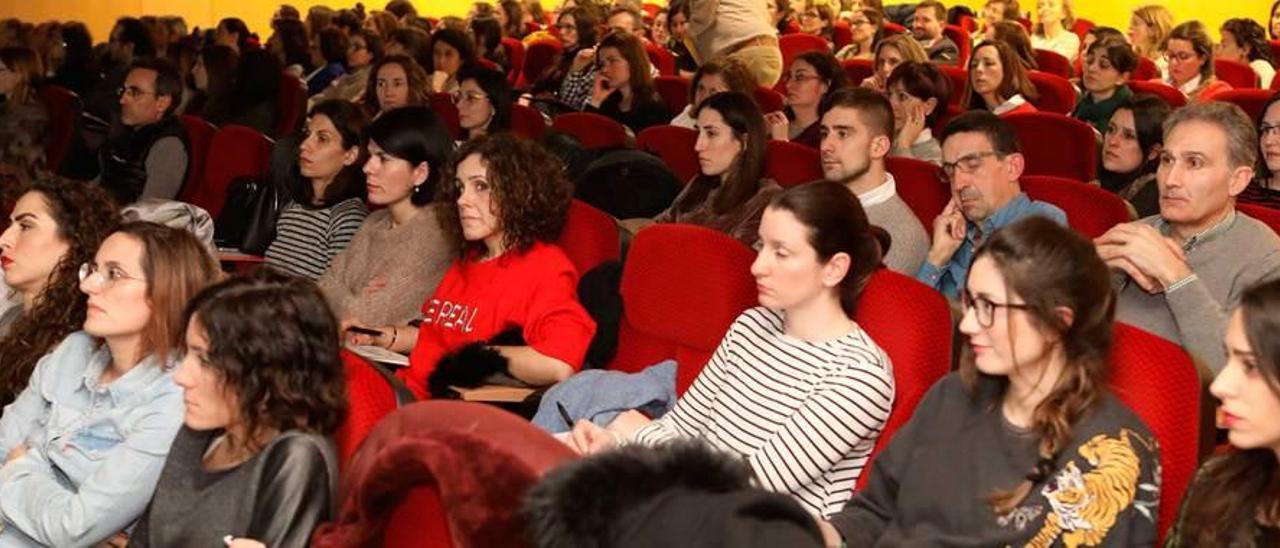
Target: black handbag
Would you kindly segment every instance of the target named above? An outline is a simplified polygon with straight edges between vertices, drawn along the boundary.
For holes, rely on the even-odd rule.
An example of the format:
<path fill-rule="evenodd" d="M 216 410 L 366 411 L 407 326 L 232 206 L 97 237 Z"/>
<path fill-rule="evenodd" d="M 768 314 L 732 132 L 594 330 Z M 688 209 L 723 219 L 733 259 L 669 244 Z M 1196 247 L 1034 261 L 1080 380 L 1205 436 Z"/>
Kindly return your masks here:
<path fill-rule="evenodd" d="M 233 180 L 228 187 L 226 203 L 216 223 L 215 240 L 219 247 L 234 247 L 247 254 L 262 255 L 275 237 L 276 224 L 279 214 L 285 203 L 283 192 L 269 181 L 259 177 L 243 176 Z"/>

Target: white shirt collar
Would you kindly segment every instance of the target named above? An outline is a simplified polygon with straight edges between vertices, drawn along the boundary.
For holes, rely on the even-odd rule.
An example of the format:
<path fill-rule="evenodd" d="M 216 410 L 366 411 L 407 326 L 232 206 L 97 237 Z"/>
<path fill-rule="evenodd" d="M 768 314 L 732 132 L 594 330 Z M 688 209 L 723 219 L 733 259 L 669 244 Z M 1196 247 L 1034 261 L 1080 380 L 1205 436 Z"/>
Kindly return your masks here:
<path fill-rule="evenodd" d="M 885 182 L 868 191 L 858 195 L 857 196 L 861 204 L 864 208 L 884 203 L 896 195 L 896 182 L 892 174 L 886 171 L 885 176 Z"/>
<path fill-rule="evenodd" d="M 997 115 L 1001 115 L 1020 107 L 1028 101 L 1020 94 L 1016 94 L 994 109 L 992 112 Z"/>
<path fill-rule="evenodd" d="M 1181 86 L 1174 84 L 1170 76 L 1168 84 L 1175 87 L 1185 95 L 1190 96 L 1194 91 L 1200 87 L 1202 78 L 1199 74 Z"/>
<path fill-rule="evenodd" d="M 930 128 L 926 127 L 922 131 L 917 138 L 913 143 L 913 145 L 918 145 L 929 141 L 933 139 L 932 133 Z"/>

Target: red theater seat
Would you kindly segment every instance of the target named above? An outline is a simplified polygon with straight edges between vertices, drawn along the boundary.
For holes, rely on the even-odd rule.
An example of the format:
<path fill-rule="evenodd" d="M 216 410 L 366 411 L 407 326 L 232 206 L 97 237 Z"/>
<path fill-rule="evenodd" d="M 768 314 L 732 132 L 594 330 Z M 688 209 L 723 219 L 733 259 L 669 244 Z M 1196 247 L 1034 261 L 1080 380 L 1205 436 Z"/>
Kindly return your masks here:
<path fill-rule="evenodd" d="M 694 148 L 698 133 L 692 129 L 677 126 L 661 125 L 647 128 L 641 131 L 636 140 L 636 145 L 638 149 L 657 155 L 681 183 L 686 183 L 702 171 Z"/>
<path fill-rule="evenodd" d="M 557 243 L 574 265 L 580 277 L 603 262 L 620 259 L 620 234 L 616 221 L 609 215 L 585 203 L 575 199 L 571 202 L 565 226 Z"/>
<path fill-rule="evenodd" d="M 202 183 L 211 143 L 217 131 L 216 127 L 198 116 L 182 115 L 181 119 L 187 134 L 189 149 L 187 174 L 182 188 L 178 196 L 181 201 L 190 202 L 193 195 Z"/>
<path fill-rule="evenodd" d="M 626 128 L 612 119 L 599 114 L 584 112 L 578 112 L 559 115 L 553 119 L 552 129 L 573 135 L 588 149 L 596 149 L 626 147 L 629 139 Z"/>
<path fill-rule="evenodd" d="M 1098 237 L 1114 226 L 1131 220 L 1128 207 L 1123 200 L 1116 195 L 1097 186 L 1069 179 L 1058 177 L 1029 175 L 1021 178 L 1022 189 L 1033 200 L 1048 202 L 1062 209 L 1067 214 L 1068 226 L 1090 239 Z"/>
<path fill-rule="evenodd" d="M 1097 178 L 1097 138 L 1093 128 L 1088 124 L 1061 114 L 1041 112 L 1008 115 L 1005 119 L 1015 129 L 1026 162 L 1025 175 L 1048 175 L 1083 181 L 1091 181 Z"/>
<path fill-rule="evenodd" d="M 1135 93 L 1146 93 L 1158 96 L 1167 103 L 1170 107 L 1175 109 L 1184 106 L 1187 101 L 1185 96 L 1177 89 L 1163 83 L 1152 81 L 1143 81 L 1135 80 L 1128 83 L 1131 89 Z"/>
<path fill-rule="evenodd" d="M 231 182 L 237 177 L 246 176 L 263 177 L 268 172 L 273 141 L 252 128 L 236 125 L 227 125 L 218 130 L 213 136 L 210 145 L 203 180 L 191 193 L 189 203 L 205 209 L 215 221 L 219 216 L 225 203 L 227 190 Z"/>
<path fill-rule="evenodd" d="M 768 149 L 765 167 L 765 177 L 773 179 L 784 188 L 823 179 L 820 156 L 816 149 L 796 143 L 784 141 L 770 140 L 768 144 Z"/>

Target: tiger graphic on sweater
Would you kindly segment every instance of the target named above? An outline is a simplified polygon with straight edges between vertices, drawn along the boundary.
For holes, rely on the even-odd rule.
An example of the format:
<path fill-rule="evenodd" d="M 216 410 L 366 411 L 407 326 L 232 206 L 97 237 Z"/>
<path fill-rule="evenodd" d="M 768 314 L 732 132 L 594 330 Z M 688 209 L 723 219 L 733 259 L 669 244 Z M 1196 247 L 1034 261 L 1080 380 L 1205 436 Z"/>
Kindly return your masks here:
<path fill-rule="evenodd" d="M 1087 472 L 1082 472 L 1074 461 L 1069 461 L 1041 491 L 1051 508 L 1040 531 L 1025 545 L 1029 548 L 1048 548 L 1059 540 L 1068 548 L 1080 546 L 1097 546 L 1103 542 L 1121 512 L 1133 502 L 1139 481 L 1140 459 L 1131 442 L 1129 430 L 1122 430 L 1118 438 L 1099 434 L 1078 448 L 1079 455 L 1093 468 Z"/>

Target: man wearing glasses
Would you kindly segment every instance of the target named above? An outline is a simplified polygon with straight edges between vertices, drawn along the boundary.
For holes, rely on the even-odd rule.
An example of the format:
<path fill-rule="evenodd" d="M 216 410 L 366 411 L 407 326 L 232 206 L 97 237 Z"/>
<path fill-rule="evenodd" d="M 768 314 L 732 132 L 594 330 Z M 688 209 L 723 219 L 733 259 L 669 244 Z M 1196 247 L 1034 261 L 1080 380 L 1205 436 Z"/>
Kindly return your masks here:
<path fill-rule="evenodd" d="M 99 154 L 100 168 L 99 182 L 114 195 L 122 207 L 144 198 L 176 199 L 186 175 L 188 164 L 188 148 L 184 126 L 175 114 L 182 92 L 182 84 L 176 68 L 168 61 L 156 59 L 138 59 L 131 64 L 119 93 L 120 114 L 117 126 L 113 128 L 111 139 L 102 146 Z"/>
<path fill-rule="evenodd" d="M 1033 201 L 1022 192 L 1018 181 L 1025 164 L 1013 129 L 1003 120 L 989 111 L 970 111 L 952 120 L 941 132 L 942 158 L 941 176 L 950 184 L 952 199 L 933 223 L 933 240 L 925 261 L 916 276 L 918 280 L 939 290 L 951 300 L 956 300 L 964 284 L 976 250 L 995 230 L 1031 215 L 1043 215 L 1065 226 L 1067 217 L 1062 210 L 1048 203 Z"/>
<path fill-rule="evenodd" d="M 1164 124 L 1164 141 L 1156 176 L 1159 192 L 1160 214 L 1117 226 L 1095 240 L 1099 255 L 1117 274 L 1114 282 L 1117 292 L 1116 320 L 1132 324 L 1180 345 L 1216 374 L 1227 363 L 1222 344 L 1230 310 L 1236 307 L 1244 289 L 1280 276 L 1280 238 L 1263 223 L 1235 211 L 1235 198 L 1252 180 L 1257 154 L 1256 130 L 1247 115 L 1234 104 L 1213 101 L 1190 105 L 1174 112 Z"/>

